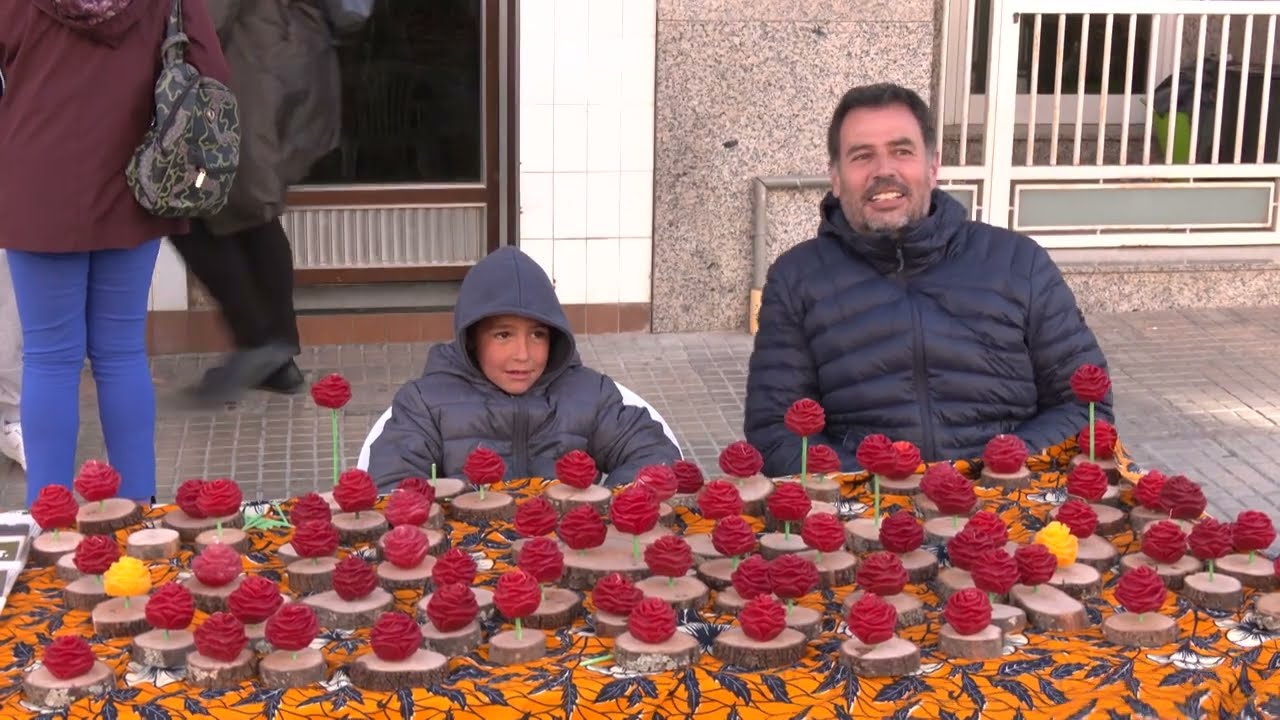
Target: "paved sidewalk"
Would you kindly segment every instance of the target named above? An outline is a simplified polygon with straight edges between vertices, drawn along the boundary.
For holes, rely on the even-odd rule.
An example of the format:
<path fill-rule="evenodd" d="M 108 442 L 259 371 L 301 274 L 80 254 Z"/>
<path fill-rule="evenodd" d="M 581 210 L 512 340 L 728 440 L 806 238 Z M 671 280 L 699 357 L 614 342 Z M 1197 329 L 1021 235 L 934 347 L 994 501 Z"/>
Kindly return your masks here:
<path fill-rule="evenodd" d="M 1264 509 L 1280 521 L 1280 427 L 1280 313 L 1273 309 L 1218 309 L 1091 316 L 1090 320 L 1111 362 L 1122 437 L 1142 465 L 1185 474 L 1204 484 L 1213 511 L 1232 515 L 1244 508 Z M 278 497 L 295 495 L 331 481 L 329 421 L 306 396 L 280 397 L 258 393 L 236 406 L 213 414 L 195 414 L 163 409 L 157 437 L 160 498 L 169 500 L 177 483 L 186 478 L 230 476 L 238 480 L 250 496 Z M 673 426 L 687 453 L 708 469 L 714 468 L 720 448 L 741 436 L 742 402 L 751 337 L 738 333 L 591 335 L 580 340 L 583 361 L 608 373 L 649 400 Z M 353 383 L 355 395 L 343 422 L 343 442 L 348 461 L 353 465 L 368 428 L 389 403 L 397 386 L 421 370 L 426 346 L 395 344 L 309 348 L 300 361 L 312 375 L 340 371 Z M 210 356 L 156 357 L 152 366 L 162 401 L 217 359 Z M 102 448 L 91 380 L 86 372 L 83 387 L 81 457 L 100 456 Z M 0 478 L 0 507 L 20 506 L 23 498 L 22 475 L 11 470 Z"/>

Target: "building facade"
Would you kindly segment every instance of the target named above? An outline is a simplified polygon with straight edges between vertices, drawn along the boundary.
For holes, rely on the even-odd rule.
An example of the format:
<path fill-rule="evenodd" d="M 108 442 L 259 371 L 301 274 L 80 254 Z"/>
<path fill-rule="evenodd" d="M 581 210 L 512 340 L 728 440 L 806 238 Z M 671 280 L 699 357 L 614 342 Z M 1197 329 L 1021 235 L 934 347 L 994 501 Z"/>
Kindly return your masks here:
<path fill-rule="evenodd" d="M 470 265 L 501 244 L 518 244 L 548 271 L 577 328 L 590 332 L 746 330 L 765 267 L 782 250 L 813 234 L 826 179 L 825 127 L 839 95 L 854 85 L 892 79 L 932 101 L 943 141 L 941 183 L 982 220 L 1028 232 L 1054 253 L 1087 310 L 1278 303 L 1276 184 L 1280 171 L 1280 82 L 1271 88 L 1280 0 L 433 0 L 429 3 L 381 1 L 367 28 L 341 45 L 345 95 L 343 143 L 293 193 L 285 223 L 294 244 L 304 343 L 448 338 L 452 293 Z M 156 273 L 152 340 L 157 350 L 212 349 L 216 320 L 176 256 L 165 253 Z"/>

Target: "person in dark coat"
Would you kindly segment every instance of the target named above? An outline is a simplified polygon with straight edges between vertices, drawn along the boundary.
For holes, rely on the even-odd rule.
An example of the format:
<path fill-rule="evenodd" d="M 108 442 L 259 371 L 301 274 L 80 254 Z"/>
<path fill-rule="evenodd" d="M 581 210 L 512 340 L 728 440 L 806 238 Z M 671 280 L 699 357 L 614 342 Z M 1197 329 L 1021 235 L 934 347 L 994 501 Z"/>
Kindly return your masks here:
<path fill-rule="evenodd" d="M 454 309 L 455 341 L 430 348 L 423 376 L 400 388 L 395 397 L 390 418 L 371 448 L 369 471 L 383 490 L 410 476 L 427 477 L 433 463 L 441 476 L 461 477 L 466 457 L 480 445 L 497 452 L 506 463 L 507 478 L 555 477 L 555 461 L 571 450 L 583 450 L 594 458 L 610 485 L 629 483 L 644 465 L 673 463 L 681 454 L 646 408 L 626 405 L 612 379 L 582 365 L 569 324 L 549 278 L 536 262 L 515 247 L 504 247 L 486 257 L 466 275 Z"/>
<path fill-rule="evenodd" d="M 799 473 L 801 442 L 783 423 L 788 406 L 802 397 L 816 400 L 826 409 L 826 431 L 809 441 L 830 445 L 839 454 L 844 470 L 858 469 L 855 450 L 866 435 L 878 433 L 917 444 L 925 461 L 978 457 L 991 437 L 1007 432 L 1019 436 L 1034 453 L 1076 434 L 1087 422 L 1087 406 L 1075 401 L 1068 380 L 1082 363 L 1106 367 L 1105 357 L 1049 253 L 1029 237 L 968 219 L 965 207 L 937 188 L 938 148 L 930 110 L 917 93 L 890 83 L 850 89 L 837 106 L 828 133 L 832 191 L 822 200 L 818 236 L 783 253 L 769 269 L 748 373 L 744 428 L 747 440 L 763 453 L 767 475 Z M 1097 410 L 1102 418 L 1111 418 L 1110 396 Z"/>
<path fill-rule="evenodd" d="M 150 126 L 154 111 L 154 86 L 161 68 L 160 50 L 171 6 L 170 0 L 9 0 L 0 3 L 0 69 L 6 80 L 0 103 L 0 247 L 6 250 L 21 324 L 24 349 L 20 414 L 27 465 L 27 503 L 45 486 L 72 483 L 79 425 L 80 379 L 86 355 L 92 367 L 108 459 L 121 475 L 120 496 L 148 500 L 155 492 L 155 399 L 145 346 L 147 301 L 161 237 L 187 232 L 187 222 L 151 216 L 136 202 L 125 181 L 125 167 Z M 208 77 L 226 81 L 228 73 L 204 0 L 183 1 L 183 22 L 190 41 L 186 59 Z"/>
<path fill-rule="evenodd" d="M 293 295 L 293 252 L 280 218 L 285 212 L 288 187 L 304 179 L 311 165 L 338 145 L 341 109 L 340 76 L 336 51 L 322 0 L 207 0 L 231 69 L 230 86 L 239 101 L 242 137 L 239 168 L 225 208 L 215 216 L 192 224 L 191 233 L 171 239 L 189 268 L 217 302 L 236 349 L 221 367 L 213 368 L 190 393 L 197 399 L 215 404 L 232 399 L 249 387 L 290 394 L 304 389 L 304 377 L 293 358 L 301 352 Z"/>

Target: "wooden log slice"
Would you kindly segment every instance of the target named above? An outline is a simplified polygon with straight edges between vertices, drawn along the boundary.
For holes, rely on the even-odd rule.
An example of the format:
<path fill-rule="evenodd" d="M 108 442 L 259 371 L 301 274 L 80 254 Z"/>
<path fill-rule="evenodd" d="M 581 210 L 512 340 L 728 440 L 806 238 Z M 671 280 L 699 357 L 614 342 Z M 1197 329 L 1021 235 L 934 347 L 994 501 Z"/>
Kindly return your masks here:
<path fill-rule="evenodd" d="M 1120 557 L 1121 572 L 1144 566 L 1153 568 L 1164 582 L 1168 589 L 1176 591 L 1182 588 L 1186 577 L 1202 569 L 1202 563 L 1191 555 L 1186 555 L 1174 563 L 1169 564 L 1157 562 L 1143 553 L 1135 553 Z"/>
<path fill-rule="evenodd" d="M 981 471 L 978 484 L 983 487 L 995 487 L 1014 491 L 1027 489 L 1031 486 L 1033 477 L 1029 469 L 1024 466 L 1019 470 L 1013 473 L 997 473 L 985 468 Z"/>
<path fill-rule="evenodd" d="M 65 587 L 63 592 L 64 602 L 68 609 L 75 610 L 91 610 L 100 603 L 108 599 L 100 576 L 83 576 L 71 582 Z"/>
<path fill-rule="evenodd" d="M 1049 581 L 1050 585 L 1058 588 L 1075 598 L 1082 600 L 1098 596 L 1101 591 L 1101 574 L 1091 566 L 1076 562 L 1064 567 L 1059 567 Z"/>
<path fill-rule="evenodd" d="M 674 526 L 675 520 L 675 514 L 674 509 L 668 502 L 662 502 L 659 506 L 659 525 L 670 528 Z"/>
<path fill-rule="evenodd" d="M 971 573 L 956 567 L 943 567 L 938 570 L 936 578 L 931 585 L 937 594 L 941 602 L 945 603 L 951 595 L 963 589 L 975 587 Z"/>
<path fill-rule="evenodd" d="M 748 478 L 738 478 L 726 477 L 725 480 L 736 485 L 743 503 L 743 515 L 754 517 L 764 517 L 766 510 L 766 500 L 773 491 L 775 486 L 772 480 L 761 475 L 756 475 Z"/>
<path fill-rule="evenodd" d="M 754 640 L 745 635 L 740 627 L 735 626 L 719 634 L 714 641 L 713 654 L 725 664 L 752 670 L 779 669 L 792 666 L 802 659 L 807 647 L 807 640 L 801 632 L 787 627 L 777 637 L 763 642 Z"/>
<path fill-rule="evenodd" d="M 670 578 L 653 576 L 642 580 L 634 584 L 648 597 L 658 597 L 678 611 L 684 610 L 701 611 L 705 606 L 709 598 L 709 589 L 703 582 L 692 576 Z"/>
<path fill-rule="evenodd" d="M 183 584 L 191 594 L 196 608 L 207 613 L 213 613 L 227 610 L 227 600 L 230 594 L 241 585 L 245 576 L 239 575 L 226 585 L 214 587 L 206 585 L 193 576 L 184 580 Z"/>
<path fill-rule="evenodd" d="M 522 620 L 527 628 L 557 630 L 570 626 L 577 617 L 581 615 L 582 609 L 582 596 L 576 592 L 558 587 L 547 587 L 541 602 L 533 614 Z"/>
<path fill-rule="evenodd" d="M 1187 576 L 1180 594 L 1191 603 L 1207 609 L 1232 612 L 1238 612 L 1244 605 L 1244 595 L 1242 583 L 1234 577 L 1216 571 L 1211 580 L 1208 572 L 1200 572 Z"/>
<path fill-rule="evenodd" d="M 919 494 L 923 475 L 921 474 L 914 474 L 906 478 L 898 480 L 884 479 L 880 479 L 880 485 L 881 495 L 892 495 L 913 496 Z"/>
<path fill-rule="evenodd" d="M 448 657 L 459 657 L 467 655 L 475 650 L 481 645 L 483 640 L 479 622 L 473 621 L 459 630 L 451 631 L 441 631 L 429 622 L 421 626 L 421 631 L 426 647 Z"/>
<path fill-rule="evenodd" d="M 701 649 L 697 640 L 688 634 L 677 631 L 672 636 L 662 643 L 651 644 L 642 642 L 627 632 L 617 636 L 614 645 L 614 666 L 630 672 L 651 673 L 671 671 L 697 664 L 701 654 Z"/>
<path fill-rule="evenodd" d="M 775 484 L 790 483 L 799 483 L 810 499 L 816 503 L 834 504 L 841 499 L 841 486 L 839 482 L 828 475 L 810 474 L 803 482 L 800 475 L 789 476 L 774 479 Z"/>
<path fill-rule="evenodd" d="M 801 537 L 797 526 L 788 537 L 781 533 L 764 533 L 759 540 L 760 553 L 767 560 L 772 560 L 782 555 L 800 553 L 809 549 Z"/>
<path fill-rule="evenodd" d="M 194 650 L 194 636 L 189 630 L 170 630 L 167 638 L 164 630 L 153 629 L 134 636 L 132 644 L 132 654 L 133 660 L 147 666 L 171 668 L 184 666 L 189 653 Z"/>
<path fill-rule="evenodd" d="M 1076 562 L 1092 567 L 1100 573 L 1104 573 L 1114 567 L 1120 556 L 1114 545 L 1098 534 L 1094 534 L 1079 540 Z"/>
<path fill-rule="evenodd" d="M 619 531 L 616 527 L 609 525 L 607 531 L 604 546 L 621 548 L 630 552 L 633 547 L 633 536 Z M 658 539 L 673 534 L 670 529 L 658 523 L 655 528 L 637 537 L 642 551 Z"/>
<path fill-rule="evenodd" d="M 713 605 L 715 612 L 723 615 L 736 616 L 746 605 L 749 601 L 741 597 L 732 586 L 716 592 Z"/>
<path fill-rule="evenodd" d="M 815 639 L 822 629 L 822 614 L 814 609 L 793 604 L 786 617 L 786 626 L 801 632 L 809 640 Z"/>
<path fill-rule="evenodd" d="M 227 516 L 208 518 L 193 518 L 179 508 L 174 508 L 167 512 L 161 519 L 161 527 L 178 531 L 182 543 L 194 543 L 197 537 L 205 531 L 215 529 L 220 522 L 223 528 L 242 528 L 244 521 L 242 513 L 238 512 Z"/>
<path fill-rule="evenodd" d="M 960 516 L 944 515 L 938 508 L 935 502 L 922 493 L 916 496 L 912 501 L 915 507 L 926 521 L 937 518 L 948 518 L 956 517 L 959 525 L 962 529 L 968 519 L 982 509 L 981 502 L 977 503 L 964 515 Z"/>
<path fill-rule="evenodd" d="M 116 677 L 114 671 L 102 661 L 95 661 L 87 673 L 78 677 L 64 680 L 54 677 L 44 665 L 22 675 L 22 691 L 24 700 L 29 704 L 40 707 L 57 708 L 64 708 L 83 698 L 101 697 L 116 688 Z"/>
<path fill-rule="evenodd" d="M 305 648 L 297 652 L 278 650 L 267 653 L 259 662 L 259 671 L 263 686 L 271 688 L 299 688 L 319 684 L 327 679 L 327 664 L 321 651 L 311 648 Z"/>
<path fill-rule="evenodd" d="M 493 594 L 490 589 L 472 586 L 472 591 L 478 607 L 477 620 L 482 622 L 492 618 L 494 611 Z M 420 624 L 430 623 L 426 611 L 432 595 L 428 592 L 417 604 L 417 619 Z"/>
<path fill-rule="evenodd" d="M 338 563 L 337 559 L 332 557 L 322 558 L 304 558 L 291 562 L 286 568 L 286 573 L 288 588 L 295 595 L 300 597 L 327 591 L 332 588 L 332 575 Z"/>
<path fill-rule="evenodd" d="M 613 497 L 611 490 L 603 485 L 594 485 L 580 489 L 557 481 L 547 486 L 543 492 L 543 496 L 548 500 L 561 516 L 582 505 L 589 505 L 600 514 L 606 516 Z"/>
<path fill-rule="evenodd" d="M 374 543 L 390 528 L 385 516 L 374 510 L 366 510 L 358 513 L 340 513 L 332 516 L 332 525 L 338 532 L 341 545 L 349 547 Z"/>
<path fill-rule="evenodd" d="M 398 590 L 414 590 L 426 593 L 431 589 L 431 573 L 436 561 L 435 557 L 428 555 L 415 568 L 401 568 L 385 560 L 379 563 L 376 568 L 376 572 L 380 586 L 392 593 Z"/>
<path fill-rule="evenodd" d="M 961 635 L 949 624 L 944 624 L 939 632 L 939 650 L 945 656 L 958 659 L 981 660 L 998 658 L 1002 656 L 1004 635 L 1000 628 L 990 625 L 973 635 Z"/>
<path fill-rule="evenodd" d="M 711 589 L 722 590 L 732 586 L 731 577 L 734 570 L 734 563 L 732 558 L 722 558 L 705 562 L 697 566 L 696 573 L 699 579 Z"/>
<path fill-rule="evenodd" d="M 241 529 L 224 526 L 221 530 L 215 529 L 207 530 L 197 535 L 194 543 L 197 554 L 210 545 L 217 544 L 227 544 L 241 554 L 247 553 L 249 549 L 249 536 Z"/>
<path fill-rule="evenodd" d="M 58 558 L 55 563 L 55 574 L 58 579 L 65 581 L 69 583 L 79 579 L 82 575 L 74 563 L 74 553 L 68 553 Z"/>
<path fill-rule="evenodd" d="M 833 504 L 812 499 L 810 511 L 806 514 L 806 518 L 818 514 L 826 513 L 838 517 L 838 508 Z M 765 532 L 784 532 L 784 522 L 775 518 L 765 510 L 764 525 Z M 798 534 L 803 525 L 803 521 L 793 521 L 791 526 L 792 534 Z"/>
<path fill-rule="evenodd" d="M 521 634 L 514 630 L 503 631 L 490 637 L 488 659 L 494 664 L 507 666 L 524 664 L 538 660 L 546 656 L 546 636 L 543 630 L 525 628 Z"/>
<path fill-rule="evenodd" d="M 1239 553 L 1225 556 L 1216 561 L 1216 572 L 1234 577 L 1241 582 L 1243 586 L 1266 592 L 1274 591 L 1280 589 L 1280 576 L 1274 572 L 1273 563 L 1260 553 L 1255 553 L 1253 559 L 1246 553 Z"/>
<path fill-rule="evenodd" d="M 1129 513 L 1129 524 L 1135 533 L 1139 535 L 1150 525 L 1161 520 L 1169 519 L 1168 513 L 1157 510 L 1150 509 L 1143 506 L 1135 506 Z"/>
<path fill-rule="evenodd" d="M 42 566 L 54 565 L 64 556 L 72 555 L 84 535 L 74 531 L 63 529 L 56 533 L 46 532 L 37 535 L 32 541 L 29 553 L 29 564 L 35 566 Z"/>
<path fill-rule="evenodd" d="M 442 506 L 437 502 L 433 502 L 430 507 L 427 521 L 422 526 L 422 528 L 439 530 L 443 529 L 445 517 L 445 513 Z"/>
<path fill-rule="evenodd" d="M 196 651 L 191 653 L 187 659 L 187 682 L 197 687 L 211 689 L 228 689 L 235 688 L 254 677 L 257 670 L 257 654 L 247 647 L 232 661 L 221 661 L 210 658 Z"/>
<path fill-rule="evenodd" d="M 584 551 L 568 550 L 564 555 L 564 571 L 560 584 L 569 589 L 586 591 L 592 589 L 601 578 L 616 572 L 634 581 L 648 577 L 650 572 L 643 559 L 636 561 L 630 548 L 621 548 L 610 544 Z"/>
<path fill-rule="evenodd" d="M 420 648 L 411 656 L 403 660 L 393 661 L 382 660 L 371 652 L 362 655 L 349 666 L 349 676 L 354 686 L 375 691 L 391 691 L 400 688 L 427 688 L 442 684 L 448 673 L 448 658 L 438 652 Z"/>
<path fill-rule="evenodd" d="M 1022 633 L 1027 626 L 1027 618 L 1025 612 L 1016 606 L 1000 603 L 993 603 L 991 623 L 1000 628 L 1006 635 Z"/>
<path fill-rule="evenodd" d="M 456 521 L 480 528 L 484 528 L 496 521 L 511 521 L 514 517 L 516 508 L 513 496 L 504 492 L 487 490 L 483 500 L 477 492 L 466 492 L 454 498 L 450 506 L 451 516 Z"/>
<path fill-rule="evenodd" d="M 1095 449 L 1095 459 L 1091 462 L 1104 471 L 1108 478 L 1108 482 L 1112 485 L 1118 484 L 1122 478 L 1117 462 L 1113 459 L 1107 459 L 1097 458 L 1096 447 Z M 1072 469 L 1085 462 L 1089 462 L 1088 451 L 1088 446 L 1081 448 L 1081 452 L 1072 458 L 1069 464 Z"/>
<path fill-rule="evenodd" d="M 177 556 L 181 545 L 179 533 L 175 530 L 164 528 L 145 528 L 131 533 L 126 540 L 126 553 L 130 556 L 143 560 L 156 560 L 169 559 Z"/>
<path fill-rule="evenodd" d="M 602 637 L 617 637 L 628 631 L 628 618 L 603 611 L 597 610 L 593 616 L 593 623 L 597 636 Z"/>
<path fill-rule="evenodd" d="M 152 626 L 146 621 L 145 611 L 149 597 L 144 595 L 128 597 L 114 597 L 96 605 L 91 612 L 91 617 L 95 634 L 102 638 L 133 637 L 147 631 Z"/>
<path fill-rule="evenodd" d="M 454 478 L 440 477 L 430 481 L 435 489 L 435 495 L 436 501 L 444 505 L 450 505 L 455 498 L 468 491 L 470 485 L 465 481 L 458 478 Z"/>
<path fill-rule="evenodd" d="M 910 552 L 899 554 L 904 567 L 907 571 L 910 584 L 926 583 L 936 577 L 940 566 L 936 554 L 922 548 L 919 548 Z"/>
<path fill-rule="evenodd" d="M 1164 646 L 1178 641 L 1178 625 L 1172 618 L 1156 613 L 1147 613 L 1140 615 L 1132 613 L 1117 613 L 1104 620 L 1102 627 L 1104 637 L 1110 642 L 1120 646 L 1151 648 Z"/>
<path fill-rule="evenodd" d="M 860 677 L 904 677 L 919 670 L 921 655 L 919 647 L 907 640 L 894 636 L 888 640 L 874 645 L 865 645 L 855 637 L 845 641 L 840 648 L 841 658 L 854 674 Z"/>
<path fill-rule="evenodd" d="M 382 588 L 375 588 L 368 596 L 354 600 L 345 600 L 338 596 L 336 591 L 330 590 L 306 597 L 302 600 L 315 611 L 320 625 L 324 628 L 350 630 L 372 627 L 378 616 L 394 607 L 394 597 Z"/>
<path fill-rule="evenodd" d="M 98 502 L 86 502 L 80 506 L 77 515 L 77 531 L 83 535 L 108 535 L 141 522 L 142 517 L 141 506 L 132 500 L 121 498 L 111 498 Z"/>
<path fill-rule="evenodd" d="M 697 507 L 697 493 L 682 493 L 678 492 L 666 501 L 673 507 L 681 507 L 696 511 Z"/>
<path fill-rule="evenodd" d="M 1055 587 L 1047 585 L 1033 587 L 1017 584 L 1010 590 L 1010 601 L 1026 613 L 1028 623 L 1040 631 L 1051 631 L 1072 632 L 1084 629 L 1089 626 L 1089 619 L 1084 607 L 1080 602 Z"/>
<path fill-rule="evenodd" d="M 916 597 L 907 593 L 900 593 L 890 596 L 883 596 L 882 599 L 894 606 L 898 613 L 897 628 L 904 628 L 923 623 L 925 618 L 923 603 Z M 852 607 L 863 596 L 863 591 L 859 590 L 849 594 L 842 604 L 842 616 L 847 618 Z"/>
<path fill-rule="evenodd" d="M 958 534 L 964 528 L 969 518 L 948 515 L 929 519 L 924 522 L 925 538 L 925 545 L 941 545 L 945 546 L 948 541 Z"/>
<path fill-rule="evenodd" d="M 843 586 L 852 584 L 855 579 L 858 558 L 847 551 L 841 550 L 821 554 L 821 559 L 817 551 L 809 550 L 799 554 L 814 563 L 818 570 L 820 587 L 826 588 Z"/>
<path fill-rule="evenodd" d="M 1098 518 L 1098 523 L 1094 533 L 1104 537 L 1117 535 L 1129 529 L 1129 514 L 1112 504 L 1102 503 L 1092 503 L 1091 506 Z M 1109 490 L 1115 491 L 1115 487 Z"/>
<path fill-rule="evenodd" d="M 699 534 L 685 535 L 684 538 L 693 553 L 695 566 L 705 561 L 726 557 L 715 549 L 712 543 L 711 534 L 707 533 Z"/>
<path fill-rule="evenodd" d="M 1280 592 L 1274 592 L 1257 596 L 1255 603 L 1255 617 L 1259 625 L 1272 632 L 1280 632 Z"/>

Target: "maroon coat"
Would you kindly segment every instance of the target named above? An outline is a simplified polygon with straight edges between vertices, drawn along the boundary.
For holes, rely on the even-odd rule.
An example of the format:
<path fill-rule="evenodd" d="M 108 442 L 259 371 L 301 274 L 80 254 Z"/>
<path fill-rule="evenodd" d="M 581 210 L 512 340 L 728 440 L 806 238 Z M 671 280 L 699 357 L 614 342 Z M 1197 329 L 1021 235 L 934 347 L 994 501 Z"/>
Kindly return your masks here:
<path fill-rule="evenodd" d="M 61 253 L 133 248 L 153 238 L 186 232 L 187 221 L 154 218 L 136 202 L 125 181 L 125 167 L 150 125 L 153 113 L 153 87 L 161 67 L 160 50 L 171 0 L 0 0 L 0 66 L 7 84 L 0 102 L 0 249 Z M 225 82 L 229 73 L 204 0 L 184 0 L 184 24 L 191 41 L 186 58 L 204 74 Z"/>

